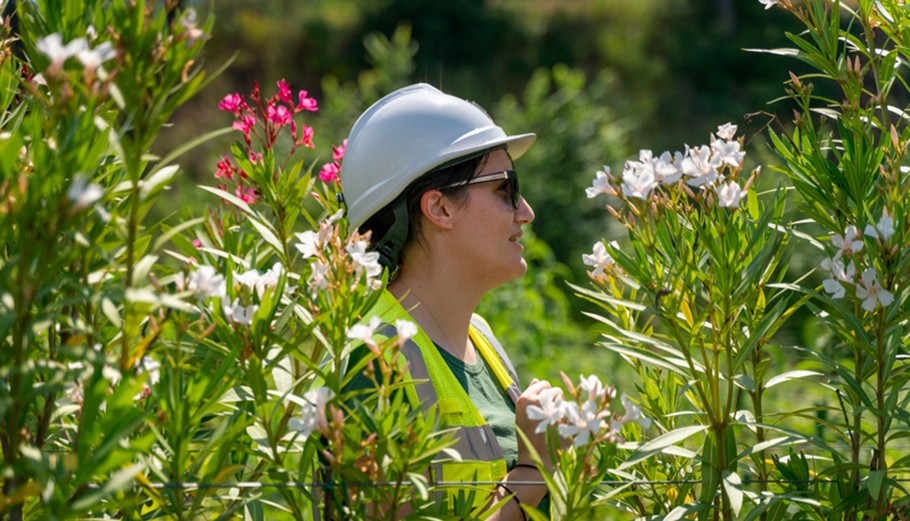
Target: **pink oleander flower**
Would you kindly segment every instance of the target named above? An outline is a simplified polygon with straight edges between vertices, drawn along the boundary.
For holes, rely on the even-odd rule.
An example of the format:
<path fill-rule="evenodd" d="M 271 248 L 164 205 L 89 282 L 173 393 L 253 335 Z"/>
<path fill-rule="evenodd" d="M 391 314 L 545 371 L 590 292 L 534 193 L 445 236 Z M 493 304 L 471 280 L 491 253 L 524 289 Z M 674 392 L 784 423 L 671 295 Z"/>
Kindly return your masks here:
<path fill-rule="evenodd" d="M 301 125 L 302 133 L 296 144 L 306 146 L 310 148 L 315 148 L 313 141 L 314 129 L 306 125 Z"/>
<path fill-rule="evenodd" d="M 251 204 L 255 203 L 258 199 L 256 192 L 252 187 L 244 187 L 238 186 L 235 190 L 235 195 L 247 204 Z"/>
<path fill-rule="evenodd" d="M 216 178 L 233 179 L 235 171 L 235 169 L 229 157 L 225 155 L 222 160 L 217 163 L 217 169 L 214 175 Z"/>
<path fill-rule="evenodd" d="M 305 89 L 298 92 L 298 99 L 299 101 L 295 111 L 305 110 L 310 111 L 317 111 L 317 101 L 313 98 L 308 97 L 308 93 Z"/>
<path fill-rule="evenodd" d="M 260 152 L 256 152 L 250 151 L 249 154 L 249 160 L 254 164 L 259 164 L 262 162 L 263 158 L 263 154 Z"/>
<path fill-rule="evenodd" d="M 345 152 L 347 143 L 347 139 L 345 139 L 342 144 L 343 145 L 337 146 L 332 145 L 333 153 L 333 161 L 340 163 L 343 159 Z"/>
<path fill-rule="evenodd" d="M 199 248 L 202 247 L 202 244 L 200 240 L 198 239 L 194 239 L 192 242 L 192 243 L 195 248 Z"/>
<path fill-rule="evenodd" d="M 231 112 L 237 114 L 241 111 L 243 104 L 243 98 L 237 93 L 233 93 L 225 96 L 218 106 L 220 110 Z"/>
<path fill-rule="evenodd" d="M 239 120 L 233 123 L 233 128 L 242 132 L 248 139 L 250 134 L 251 130 L 256 123 L 256 117 L 248 115 L 244 115 L 240 116 Z"/>
<path fill-rule="evenodd" d="M 284 103 L 288 105 L 293 105 L 292 96 L 289 84 L 286 80 L 282 79 L 276 83 L 279 90 L 278 96 L 280 100 Z"/>
<path fill-rule="evenodd" d="M 269 121 L 279 126 L 280 127 L 291 123 L 292 119 L 292 114 L 284 105 L 269 105 L 267 108 L 267 117 Z"/>
<path fill-rule="evenodd" d="M 321 181 L 328 183 L 333 182 L 338 180 L 339 176 L 338 174 L 340 170 L 336 163 L 327 163 L 322 166 L 322 168 L 318 174 Z"/>

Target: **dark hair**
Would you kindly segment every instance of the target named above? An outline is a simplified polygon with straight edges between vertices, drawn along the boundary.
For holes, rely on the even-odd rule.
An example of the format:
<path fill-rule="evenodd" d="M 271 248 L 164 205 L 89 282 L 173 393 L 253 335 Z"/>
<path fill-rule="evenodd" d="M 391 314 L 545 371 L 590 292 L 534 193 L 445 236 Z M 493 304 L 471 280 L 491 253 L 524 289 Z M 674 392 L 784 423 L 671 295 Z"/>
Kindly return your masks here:
<path fill-rule="evenodd" d="M 399 197 L 405 197 L 408 217 L 408 233 L 405 245 L 414 240 L 420 240 L 422 225 L 420 202 L 422 195 L 430 190 L 439 190 L 448 197 L 459 202 L 463 201 L 467 193 L 466 186 L 442 188 L 449 185 L 469 180 L 475 176 L 477 172 L 483 165 L 488 155 L 499 147 L 466 158 L 453 163 L 445 164 L 428 172 L 412 182 Z M 381 209 L 362 224 L 358 230 L 362 233 L 371 231 L 370 249 L 375 248 L 395 222 L 394 209 L 397 199 Z M 396 265 L 400 263 L 400 257 L 394 261 Z"/>

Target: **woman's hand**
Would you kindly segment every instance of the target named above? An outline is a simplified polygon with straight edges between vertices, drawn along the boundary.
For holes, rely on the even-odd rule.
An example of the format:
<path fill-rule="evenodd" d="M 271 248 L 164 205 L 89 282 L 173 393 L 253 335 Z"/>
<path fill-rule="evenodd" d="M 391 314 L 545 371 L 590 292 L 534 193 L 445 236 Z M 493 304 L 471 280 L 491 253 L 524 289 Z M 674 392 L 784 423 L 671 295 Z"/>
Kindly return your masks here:
<path fill-rule="evenodd" d="M 539 422 L 529 418 L 527 409 L 530 405 L 541 407 L 541 393 L 550 389 L 554 389 L 548 381 L 534 378 L 520 396 L 516 405 L 516 428 L 525 434 L 534 449 L 539 455 L 546 469 L 552 470 L 552 464 L 546 438 L 547 431 L 540 433 L 535 432 Z M 525 465 L 535 465 L 528 448 L 519 436 L 519 446 L 518 463 Z M 554 388 L 561 399 L 563 390 Z"/>

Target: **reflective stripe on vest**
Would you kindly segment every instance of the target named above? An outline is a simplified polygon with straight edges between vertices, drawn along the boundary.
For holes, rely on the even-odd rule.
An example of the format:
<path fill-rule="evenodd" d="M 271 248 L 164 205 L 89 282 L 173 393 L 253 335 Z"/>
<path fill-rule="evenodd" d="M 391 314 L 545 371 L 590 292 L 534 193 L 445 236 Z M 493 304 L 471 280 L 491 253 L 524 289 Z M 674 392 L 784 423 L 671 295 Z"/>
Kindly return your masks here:
<path fill-rule="evenodd" d="M 504 477 L 507 471 L 504 455 L 494 434 L 449 368 L 433 343 L 420 328 L 418 333 L 401 347 L 401 353 L 407 362 L 409 377 L 415 381 L 413 396 L 409 395 L 412 405 L 421 404 L 425 411 L 437 405 L 441 428 L 455 428 L 453 448 L 461 455 L 462 461 L 440 460 L 431 464 L 431 480 L 448 488 L 445 499 L 451 507 L 461 494 L 466 501 L 473 488 L 474 495 L 472 503 L 475 508 L 486 504 L 495 487 L 491 485 L 468 487 L 456 483 L 498 481 Z M 471 319 L 470 338 L 497 380 L 515 403 L 520 393 L 514 370 L 500 345 L 483 319 L 476 315 Z M 386 325 L 377 332 L 381 335 L 389 338 L 397 334 L 393 322 L 400 319 L 413 320 L 391 293 L 385 290 L 370 315 L 379 316 Z"/>

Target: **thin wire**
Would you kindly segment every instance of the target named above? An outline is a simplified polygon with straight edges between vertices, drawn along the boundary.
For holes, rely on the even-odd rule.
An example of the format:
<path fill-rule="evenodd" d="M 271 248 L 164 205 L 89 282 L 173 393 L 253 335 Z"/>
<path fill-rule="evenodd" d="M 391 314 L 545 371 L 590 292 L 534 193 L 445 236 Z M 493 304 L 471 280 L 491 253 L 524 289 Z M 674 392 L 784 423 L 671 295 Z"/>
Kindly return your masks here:
<path fill-rule="evenodd" d="M 184 483 L 145 483 L 142 487 L 154 489 L 220 489 L 231 488 L 246 489 L 269 488 L 335 488 L 340 485 L 351 487 L 390 487 L 409 486 L 414 483 L 408 480 L 398 482 L 287 482 L 275 483 L 241 482 L 231 484 L 199 483 L 192 482 Z M 599 484 L 611 486 L 632 485 L 676 485 L 699 484 L 702 480 L 642 480 L 638 481 L 602 480 Z M 838 482 L 832 479 L 810 480 L 742 479 L 742 484 L 830 484 Z M 498 481 L 440 481 L 433 484 L 438 487 L 463 487 L 473 485 L 497 485 L 504 482 Z M 507 484 L 517 486 L 537 486 L 546 485 L 545 481 L 540 480 L 532 481 L 511 481 Z M 893 478 L 894 482 L 910 482 L 910 478 Z M 98 488 L 97 484 L 89 488 Z"/>

